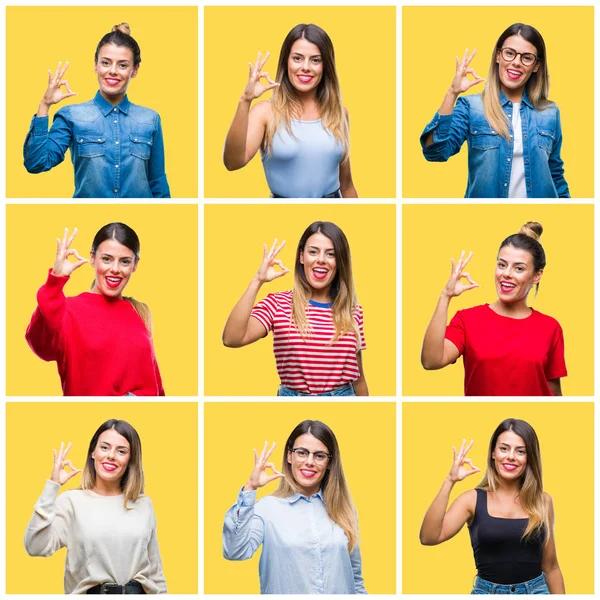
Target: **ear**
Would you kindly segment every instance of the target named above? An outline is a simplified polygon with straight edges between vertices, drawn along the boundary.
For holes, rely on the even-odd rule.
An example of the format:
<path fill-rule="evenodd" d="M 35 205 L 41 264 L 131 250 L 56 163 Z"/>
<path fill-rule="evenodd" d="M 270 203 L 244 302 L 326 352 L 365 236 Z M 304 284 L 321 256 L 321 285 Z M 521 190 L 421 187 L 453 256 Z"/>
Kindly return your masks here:
<path fill-rule="evenodd" d="M 538 71 L 541 65 L 540 61 L 536 61 L 535 65 L 532 72 L 535 73 Z"/>
<path fill-rule="evenodd" d="M 140 65 L 139 65 L 135 67 L 134 68 L 132 72 L 132 78 L 135 78 L 137 76 L 139 69 Z"/>
<path fill-rule="evenodd" d="M 132 272 L 135 272 L 139 263 L 140 258 L 139 260 L 139 258 L 135 260 L 134 263 L 133 267 Z"/>
<path fill-rule="evenodd" d="M 536 284 L 540 281 L 543 274 L 543 269 L 540 269 L 535 275 L 533 281 L 534 284 Z"/>
<path fill-rule="evenodd" d="M 500 60 L 501 52 L 499 49 L 497 49 L 496 54 L 496 63 L 499 64 L 500 64 Z"/>
<path fill-rule="evenodd" d="M 301 249 L 300 252 L 299 256 L 300 264 L 304 265 L 303 253 L 303 249 Z"/>
<path fill-rule="evenodd" d="M 90 259 L 89 263 L 93 268 L 95 265 L 94 263 L 95 259 L 95 254 L 94 252 L 90 252 Z"/>
<path fill-rule="evenodd" d="M 97 63 L 95 60 L 94 65 L 94 72 L 96 73 L 98 72 L 97 67 Z"/>
<path fill-rule="evenodd" d="M 291 466 L 292 460 L 292 454 L 288 449 L 287 456 L 287 461 Z"/>

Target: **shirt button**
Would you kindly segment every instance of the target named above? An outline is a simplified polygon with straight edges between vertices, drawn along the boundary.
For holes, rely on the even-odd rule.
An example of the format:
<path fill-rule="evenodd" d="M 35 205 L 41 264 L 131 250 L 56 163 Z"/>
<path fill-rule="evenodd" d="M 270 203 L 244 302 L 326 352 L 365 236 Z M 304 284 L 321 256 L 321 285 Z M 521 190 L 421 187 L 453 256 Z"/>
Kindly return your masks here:
<path fill-rule="evenodd" d="M 506 115 L 510 118 L 512 115 L 510 114 Z"/>
<path fill-rule="evenodd" d="M 479 132 L 476 130 L 474 130 L 473 133 L 476 134 Z"/>
<path fill-rule="evenodd" d="M 139 140 L 136 138 L 134 138 L 134 141 L 136 142 Z"/>
<path fill-rule="evenodd" d="M 511 158 L 507 158 L 507 162 L 510 162 L 511 160 Z"/>
<path fill-rule="evenodd" d="M 527 134 L 524 134 L 523 138 L 524 136 L 524 139 L 527 139 L 528 135 L 527 137 Z"/>
<path fill-rule="evenodd" d="M 98 141 L 99 142 L 103 141 L 99 138 Z"/>
<path fill-rule="evenodd" d="M 117 110 L 116 106 L 113 110 L 116 112 Z"/>
<path fill-rule="evenodd" d="M 116 141 L 115 144 L 118 145 L 119 145 L 119 141 Z"/>
<path fill-rule="evenodd" d="M 507 187 L 508 184 L 506 183 L 504 183 L 504 187 Z"/>
<path fill-rule="evenodd" d="M 115 164 L 115 168 L 117 168 L 118 170 L 119 166 L 118 163 L 116 166 Z"/>
<path fill-rule="evenodd" d="M 116 124 L 118 122 L 116 119 L 112 122 Z"/>
<path fill-rule="evenodd" d="M 525 159 L 524 163 L 525 162 L 527 165 L 529 163 L 529 159 Z"/>
<path fill-rule="evenodd" d="M 530 187 L 531 186 L 531 182 L 527 182 L 527 186 Z"/>
<path fill-rule="evenodd" d="M 84 143 L 82 142 L 85 140 L 81 139 L 79 141 L 80 143 Z"/>
<path fill-rule="evenodd" d="M 118 189 L 114 189 L 114 193 L 118 193 Z"/>

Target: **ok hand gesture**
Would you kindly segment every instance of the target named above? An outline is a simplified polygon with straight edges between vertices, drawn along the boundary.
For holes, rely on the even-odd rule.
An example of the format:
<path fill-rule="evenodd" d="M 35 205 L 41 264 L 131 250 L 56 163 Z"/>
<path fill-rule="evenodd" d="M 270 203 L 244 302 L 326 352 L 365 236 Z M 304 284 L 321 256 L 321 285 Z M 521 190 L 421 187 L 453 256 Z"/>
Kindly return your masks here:
<path fill-rule="evenodd" d="M 62 240 L 57 237 L 57 251 L 54 265 L 51 273 L 56 276 L 70 276 L 72 272 L 84 264 L 88 262 L 88 260 L 80 256 L 76 249 L 71 249 L 69 248 L 78 231 L 76 227 L 68 238 L 68 228 L 65 228 Z M 69 260 L 69 256 L 73 256 L 77 259 L 76 263 Z"/>
<path fill-rule="evenodd" d="M 469 273 L 464 271 L 464 269 L 472 257 L 472 252 L 464 259 L 465 253 L 463 250 L 456 265 L 453 258 L 451 258 L 451 276 L 446 285 L 445 290 L 446 295 L 450 298 L 461 295 L 464 292 L 479 287 L 479 284 L 473 281 Z M 464 277 L 469 283 L 465 284 L 461 281 Z"/>
<path fill-rule="evenodd" d="M 263 67 L 271 54 L 268 51 L 265 56 L 261 61 L 261 53 L 259 52 L 254 66 L 250 61 L 249 64 L 249 79 L 243 93 L 243 98 L 249 101 L 251 101 L 259 97 L 267 91 L 279 86 L 280 84 L 272 80 L 267 72 L 262 71 Z M 262 84 L 261 81 L 262 77 L 268 81 L 269 85 Z"/>
<path fill-rule="evenodd" d="M 449 476 L 452 482 L 462 481 L 467 477 L 476 473 L 481 472 L 481 469 L 473 465 L 472 460 L 467 458 L 466 455 L 473 445 L 473 441 L 472 439 L 465 449 L 466 440 L 464 438 L 458 454 L 454 445 L 453 450 L 454 458 L 452 467 Z M 469 464 L 469 468 L 465 467 L 465 464 Z"/>
<path fill-rule="evenodd" d="M 460 62 L 458 56 L 456 56 L 456 72 L 450 87 L 451 92 L 457 95 L 465 92 L 471 88 L 471 87 L 484 81 L 484 79 L 479 77 L 473 68 L 468 68 L 476 53 L 475 48 L 469 57 L 467 48 Z M 474 79 L 469 79 L 467 75 L 471 74 Z"/>
<path fill-rule="evenodd" d="M 285 245 L 285 239 L 277 248 L 276 246 L 278 241 L 276 237 L 269 251 L 267 251 L 267 246 L 263 243 L 263 261 L 257 273 L 257 277 L 261 283 L 269 282 L 284 275 L 289 272 L 288 268 L 284 266 L 282 260 L 276 260 L 276 257 Z M 277 265 L 281 270 L 276 270 L 273 266 Z"/>
<path fill-rule="evenodd" d="M 62 62 L 59 61 L 55 74 L 52 74 L 51 70 L 48 70 L 48 87 L 41 102 L 47 106 L 55 104 L 69 97 L 78 95 L 70 89 L 68 80 L 62 78 L 69 66 L 68 60 L 61 69 Z M 62 86 L 66 87 L 67 93 L 61 90 Z"/>
<path fill-rule="evenodd" d="M 250 491 L 255 490 L 279 478 L 284 477 L 283 473 L 278 471 L 272 462 L 266 462 L 276 447 L 275 441 L 269 450 L 267 450 L 269 442 L 265 441 L 262 451 L 259 455 L 256 449 L 254 449 L 254 468 L 244 488 L 244 491 Z M 273 476 L 267 473 L 267 468 L 273 472 Z"/>
<path fill-rule="evenodd" d="M 69 442 L 65 450 L 64 444 L 62 441 L 58 452 L 53 448 L 54 460 L 54 464 L 51 476 L 51 480 L 61 486 L 82 471 L 80 469 L 76 469 L 73 465 L 70 459 L 65 458 L 71 447 L 71 443 Z M 67 466 L 71 469 L 68 473 L 65 468 Z"/>

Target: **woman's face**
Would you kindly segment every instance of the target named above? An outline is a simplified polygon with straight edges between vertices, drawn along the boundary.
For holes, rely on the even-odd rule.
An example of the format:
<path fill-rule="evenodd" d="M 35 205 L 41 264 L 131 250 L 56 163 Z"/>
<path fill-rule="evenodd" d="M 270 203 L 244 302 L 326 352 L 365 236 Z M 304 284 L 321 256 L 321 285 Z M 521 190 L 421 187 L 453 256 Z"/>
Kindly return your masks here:
<path fill-rule="evenodd" d="M 502 45 L 502 48 L 511 48 L 517 53 L 514 59 L 507 61 L 503 56 L 501 50 L 497 50 L 496 61 L 499 66 L 498 70 L 501 86 L 505 92 L 509 92 L 519 90 L 523 88 L 533 73 L 537 72 L 540 66 L 539 60 L 528 66 L 525 66 L 522 61 L 522 54 L 532 54 L 537 57 L 538 52 L 535 46 L 527 41 L 519 35 L 514 35 L 507 38 Z"/>
<path fill-rule="evenodd" d="M 324 455 L 330 454 L 329 449 L 309 432 L 298 437 L 294 443 L 293 448 L 300 451 L 292 452 L 288 450 L 287 457 L 288 464 L 291 465 L 292 476 L 297 485 L 305 495 L 311 495 L 318 492 L 321 486 L 321 483 L 327 471 L 330 459 Z M 304 457 L 300 455 L 307 453 L 309 454 Z"/>
<path fill-rule="evenodd" d="M 108 429 L 101 434 L 98 440 L 96 447 L 91 456 L 94 461 L 94 465 L 96 476 L 108 483 L 120 482 L 126 472 L 130 459 L 130 445 L 126 438 L 113 429 Z"/>
<path fill-rule="evenodd" d="M 323 63 L 321 53 L 317 45 L 308 41 L 304 38 L 300 38 L 294 42 L 291 48 L 290 54 L 288 58 L 288 77 L 293 86 L 298 92 L 303 93 L 311 92 L 317 89 L 323 75 Z"/>
<path fill-rule="evenodd" d="M 131 50 L 124 46 L 118 46 L 114 44 L 105 44 L 100 48 L 97 61 L 95 67 L 102 96 L 109 101 L 117 99 L 120 101 L 125 94 L 131 79 L 137 75 L 139 66 L 134 66 L 133 54 Z"/>
<path fill-rule="evenodd" d="M 527 460 L 527 450 L 525 442 L 522 437 L 516 434 L 513 431 L 509 430 L 504 432 L 498 437 L 495 448 L 492 454 L 495 464 L 496 471 L 501 478 L 510 481 L 517 480 L 525 475 Z"/>
<path fill-rule="evenodd" d="M 98 247 L 95 254 L 91 253 L 90 264 L 95 270 L 95 282 L 91 293 L 99 293 L 111 297 L 120 298 L 132 274 L 136 270 L 138 261 L 135 258 L 134 252 L 114 239 L 108 239 L 101 243 Z"/>
<path fill-rule="evenodd" d="M 321 233 L 316 233 L 309 237 L 303 249 L 300 254 L 300 262 L 303 266 L 306 278 L 313 290 L 317 290 L 323 294 L 327 295 L 336 275 L 337 270 L 336 265 L 336 257 L 333 241 Z"/>
<path fill-rule="evenodd" d="M 515 302 L 526 298 L 532 287 L 540 281 L 543 271 L 534 272 L 533 257 L 528 251 L 520 249 L 507 245 L 502 248 L 498 254 L 495 273 L 495 277 L 496 289 L 498 297 L 502 302 L 509 303 Z"/>

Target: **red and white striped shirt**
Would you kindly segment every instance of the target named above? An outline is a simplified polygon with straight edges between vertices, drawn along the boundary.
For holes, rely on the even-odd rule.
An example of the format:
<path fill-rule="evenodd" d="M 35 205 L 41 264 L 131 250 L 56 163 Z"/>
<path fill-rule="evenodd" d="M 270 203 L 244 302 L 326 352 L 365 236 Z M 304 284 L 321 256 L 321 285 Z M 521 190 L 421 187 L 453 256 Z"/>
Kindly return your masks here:
<path fill-rule="evenodd" d="M 273 331 L 274 350 L 277 368 L 282 385 L 299 392 L 313 394 L 328 392 L 356 381 L 360 376 L 356 353 L 366 348 L 363 329 L 363 312 L 361 305 L 355 305 L 354 316 L 360 335 L 358 342 L 353 331 L 342 335 L 334 344 L 330 343 L 335 333 L 331 306 L 310 301 L 307 310 L 307 318 L 312 330 L 308 338 L 303 338 L 292 321 L 292 290 L 270 294 L 262 300 L 252 309 L 251 316 L 255 318 L 265 327 L 266 331 Z"/>

